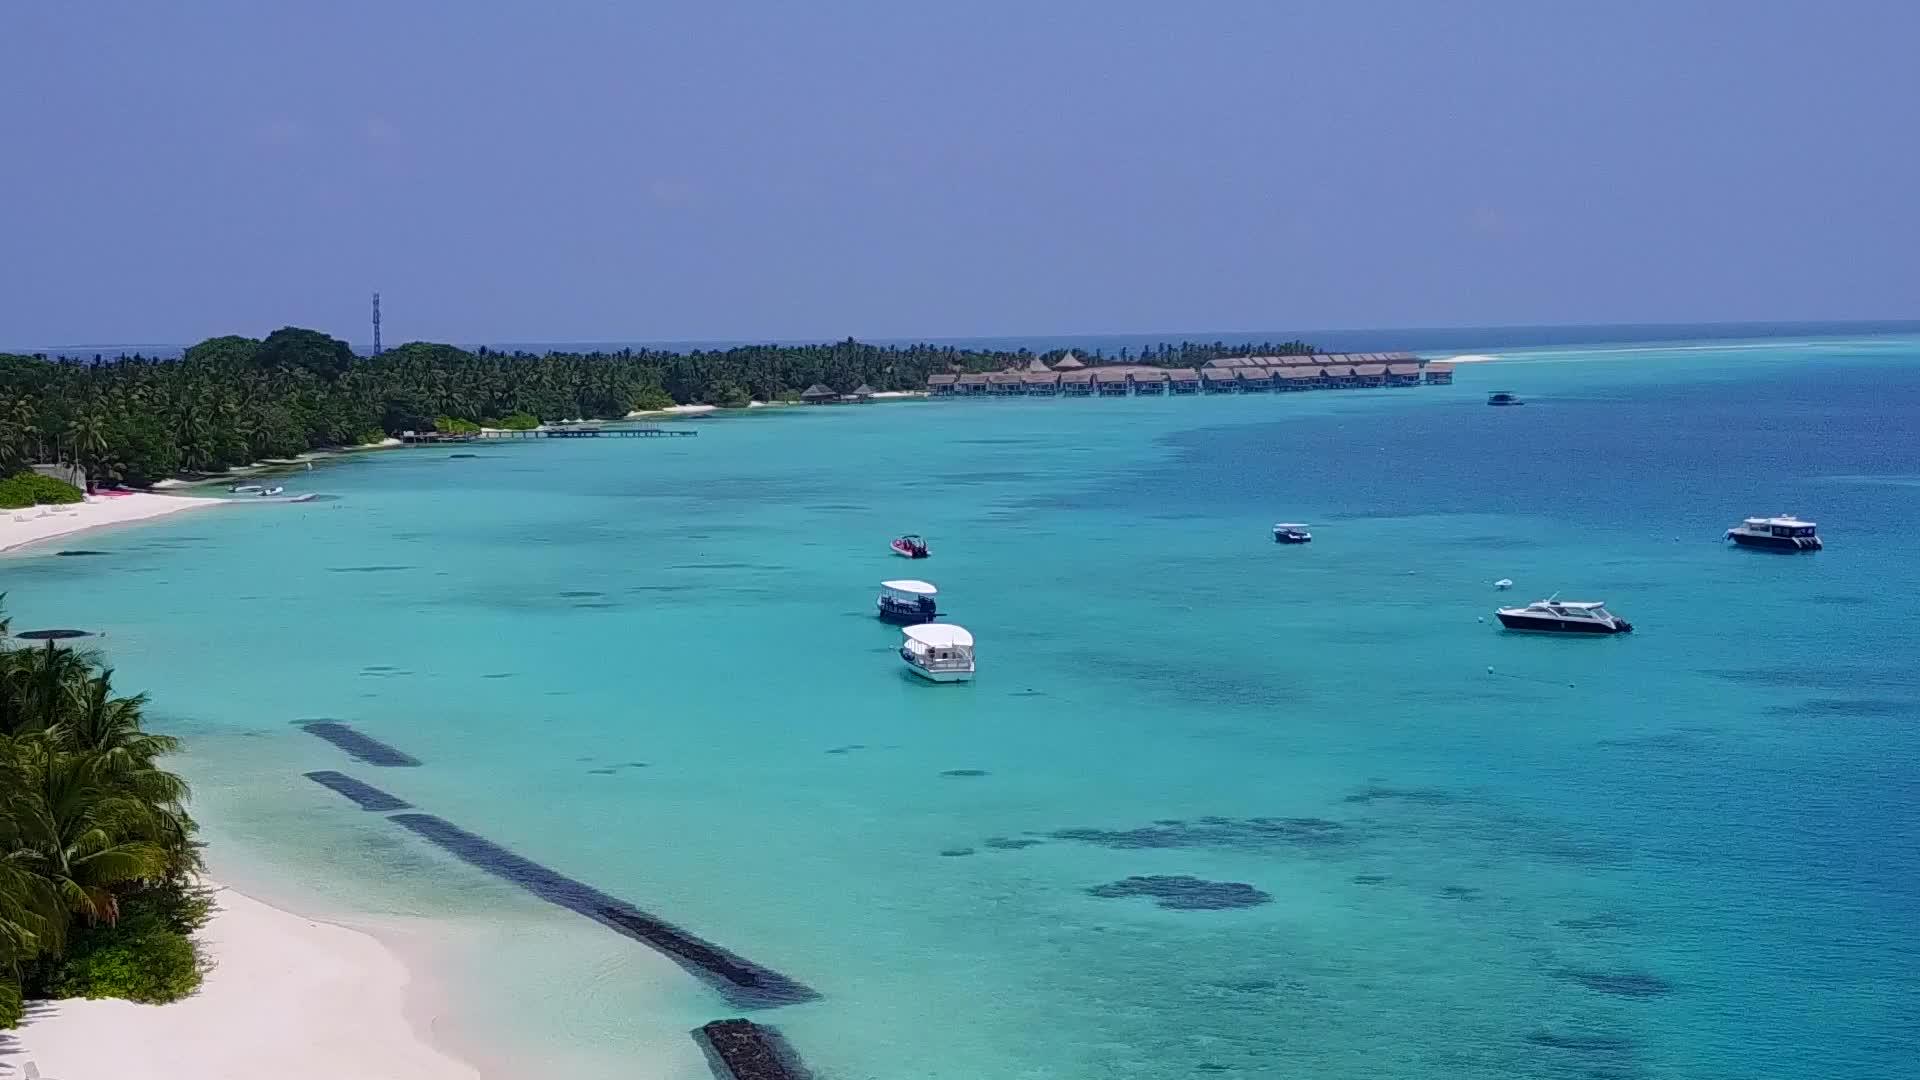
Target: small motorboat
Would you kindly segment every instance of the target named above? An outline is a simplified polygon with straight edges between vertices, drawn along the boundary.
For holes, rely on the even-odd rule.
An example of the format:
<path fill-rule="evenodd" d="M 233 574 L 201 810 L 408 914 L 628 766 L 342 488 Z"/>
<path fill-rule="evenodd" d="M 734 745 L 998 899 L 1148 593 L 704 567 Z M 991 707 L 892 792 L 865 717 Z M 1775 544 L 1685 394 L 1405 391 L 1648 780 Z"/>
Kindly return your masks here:
<path fill-rule="evenodd" d="M 890 548 L 894 553 L 903 557 L 914 559 L 920 559 L 929 557 L 930 553 L 927 545 L 923 538 L 914 534 L 907 534 L 894 539 L 890 544 Z"/>
<path fill-rule="evenodd" d="M 229 487 L 229 493 L 238 494 L 259 494 L 263 493 L 265 489 L 262 485 L 254 484 L 236 484 Z"/>
<path fill-rule="evenodd" d="M 1300 544 L 1312 542 L 1312 535 L 1307 525 L 1299 523 L 1278 523 L 1273 526 L 1273 535 L 1275 543 L 1284 544 Z"/>
<path fill-rule="evenodd" d="M 284 493 L 284 486 L 275 486 L 273 487 L 261 489 L 256 492 L 259 496 L 267 497 L 280 495 Z"/>
<path fill-rule="evenodd" d="M 1593 634 L 1616 634 L 1633 632 L 1631 624 L 1607 611 L 1603 602 L 1559 601 L 1557 595 L 1525 606 L 1498 609 L 1496 614 L 1503 627 L 1509 630 L 1556 633 Z"/>
<path fill-rule="evenodd" d="M 965 628 L 950 624 L 923 624 L 905 626 L 899 656 L 911 672 L 931 682 L 946 683 L 970 681 L 975 673 L 974 638 Z"/>
<path fill-rule="evenodd" d="M 1511 578 L 1503 578 L 1493 582 L 1493 587 L 1497 590 L 1508 590 L 1512 588 L 1514 584 Z"/>
<path fill-rule="evenodd" d="M 1499 391 L 1489 394 L 1488 405 L 1498 407 L 1519 406 L 1525 403 L 1513 393 L 1504 391 Z"/>
<path fill-rule="evenodd" d="M 938 615 L 936 599 L 937 589 L 933 584 L 918 580 L 894 580 L 881 582 L 881 591 L 876 601 L 877 614 L 881 620 L 902 625 L 912 625 L 932 622 Z"/>
<path fill-rule="evenodd" d="M 1726 532 L 1725 538 L 1739 546 L 1751 547 L 1790 552 L 1821 550 L 1823 546 L 1815 522 L 1803 521 L 1790 515 L 1783 515 L 1772 518 L 1749 518 Z"/>

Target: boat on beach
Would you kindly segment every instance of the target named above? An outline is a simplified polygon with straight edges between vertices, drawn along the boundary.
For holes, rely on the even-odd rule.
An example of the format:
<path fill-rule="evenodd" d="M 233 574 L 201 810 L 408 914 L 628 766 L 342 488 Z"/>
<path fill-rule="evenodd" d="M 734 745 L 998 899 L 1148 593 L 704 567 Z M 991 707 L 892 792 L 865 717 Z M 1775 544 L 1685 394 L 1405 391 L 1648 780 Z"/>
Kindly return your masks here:
<path fill-rule="evenodd" d="M 918 580 L 905 579 L 882 582 L 876 605 L 878 617 L 885 621 L 905 625 L 929 623 L 937 617 L 936 587 L 930 583 Z"/>
<path fill-rule="evenodd" d="M 913 559 L 920 559 L 929 557 L 930 553 L 925 540 L 916 534 L 907 534 L 896 538 L 890 544 L 890 549 L 897 555 Z"/>
<path fill-rule="evenodd" d="M 1509 630 L 1535 632 L 1583 634 L 1616 634 L 1633 632 L 1632 624 L 1607 611 L 1602 601 L 1560 601 L 1556 596 L 1521 607 L 1500 608 L 1495 612 L 1503 627 Z"/>
<path fill-rule="evenodd" d="M 1300 523 L 1276 523 L 1273 527 L 1273 537 L 1275 542 L 1279 544 L 1302 544 L 1311 542 L 1312 536 L 1307 525 Z"/>
<path fill-rule="evenodd" d="M 1816 522 L 1800 520 L 1788 514 L 1770 518 L 1754 517 L 1744 519 L 1740 524 L 1726 531 L 1725 538 L 1739 546 L 1790 552 L 1813 551 L 1821 550 L 1823 545 L 1817 533 Z"/>
<path fill-rule="evenodd" d="M 975 673 L 974 638 L 965 628 L 950 624 L 921 624 L 904 627 L 899 655 L 909 671 L 931 682 L 946 683 L 970 681 Z"/>

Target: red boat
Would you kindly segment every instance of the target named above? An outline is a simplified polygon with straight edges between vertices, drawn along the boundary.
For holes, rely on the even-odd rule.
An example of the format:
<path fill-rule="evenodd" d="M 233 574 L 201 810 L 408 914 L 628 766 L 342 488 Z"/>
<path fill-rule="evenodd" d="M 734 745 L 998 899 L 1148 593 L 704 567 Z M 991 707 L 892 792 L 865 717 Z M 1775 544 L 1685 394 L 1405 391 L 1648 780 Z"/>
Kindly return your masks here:
<path fill-rule="evenodd" d="M 925 541 L 917 535 L 909 534 L 896 538 L 891 542 L 890 547 L 895 554 L 912 559 L 920 559 L 929 557 L 930 552 Z"/>

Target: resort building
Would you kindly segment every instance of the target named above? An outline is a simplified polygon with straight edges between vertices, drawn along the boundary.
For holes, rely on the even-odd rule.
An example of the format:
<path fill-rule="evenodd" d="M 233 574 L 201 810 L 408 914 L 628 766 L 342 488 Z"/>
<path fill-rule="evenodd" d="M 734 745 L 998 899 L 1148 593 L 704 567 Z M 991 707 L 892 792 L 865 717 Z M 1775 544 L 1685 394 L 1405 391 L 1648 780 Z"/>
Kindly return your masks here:
<path fill-rule="evenodd" d="M 1164 369 L 1154 368 L 1141 368 L 1133 371 L 1130 376 L 1135 395 L 1165 395 L 1168 389 L 1169 375 Z"/>
<path fill-rule="evenodd" d="M 1271 389 L 1272 381 L 1266 369 L 1255 366 L 1243 366 L 1235 369 L 1240 392 L 1263 392 Z"/>
<path fill-rule="evenodd" d="M 1090 366 L 1069 352 L 1052 365 L 1035 356 L 1021 367 L 989 374 L 936 373 L 927 378 L 930 396 L 1057 396 L 1070 397 L 1175 396 L 1393 386 L 1445 385 L 1452 383 L 1454 364 L 1425 362 L 1410 352 L 1221 357 L 1210 360 L 1201 368 L 1167 368 L 1146 364 L 1105 364 Z M 863 386 L 846 400 L 855 400 L 871 389 Z"/>
<path fill-rule="evenodd" d="M 1023 394 L 1025 390 L 1022 372 L 997 372 L 988 376 L 987 393 L 993 396 L 1006 396 Z"/>
<path fill-rule="evenodd" d="M 1203 370 L 1202 375 L 1204 388 L 1207 393 L 1233 393 L 1236 389 L 1236 380 L 1233 368 L 1210 366 Z"/>

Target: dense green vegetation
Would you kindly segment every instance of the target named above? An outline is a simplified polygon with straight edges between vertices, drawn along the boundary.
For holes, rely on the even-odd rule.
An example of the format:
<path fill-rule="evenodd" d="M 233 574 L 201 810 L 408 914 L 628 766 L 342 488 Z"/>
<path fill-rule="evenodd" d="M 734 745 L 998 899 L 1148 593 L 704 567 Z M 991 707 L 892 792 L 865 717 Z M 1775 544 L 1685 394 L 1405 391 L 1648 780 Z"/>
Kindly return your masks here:
<path fill-rule="evenodd" d="M 739 407 L 751 400 L 780 401 L 817 382 L 844 393 L 865 382 L 880 391 L 923 388 L 927 375 L 942 371 L 989 371 L 1024 364 L 1036 354 L 927 345 L 875 346 L 852 341 L 806 346 L 754 346 L 684 353 L 651 350 L 533 355 L 412 342 L 370 358 L 355 358 L 346 343 L 312 330 L 284 328 L 261 340 L 230 336 L 201 341 L 177 360 L 127 358 L 83 361 L 0 355 L 0 476 L 33 461 L 78 461 L 95 480 L 140 486 L 182 472 L 207 472 L 318 448 L 366 443 L 406 430 L 433 430 L 437 420 L 490 425 L 521 416 L 546 420 L 623 417 L 632 409 L 694 403 Z M 1221 355 L 1310 353 L 1302 342 L 1227 345 L 1217 342 L 1158 346 L 1111 359 L 1168 366 L 1196 366 Z M 1057 360 L 1064 350 L 1040 356 Z"/>
<path fill-rule="evenodd" d="M 126 997 L 143 1001 L 174 1000 L 197 987 L 201 970 L 187 934 L 205 920 L 209 902 L 193 882 L 200 863 L 184 782 L 156 763 L 176 747 L 175 740 L 143 729 L 144 695 L 120 696 L 93 656 L 51 643 L 41 647 L 0 646 L 0 1028 L 17 1024 L 23 996 Z M 0 615 L 0 642 L 10 630 Z"/>
<path fill-rule="evenodd" d="M 16 509 L 42 505 L 56 505 L 82 502 L 84 497 L 81 491 L 68 483 L 31 472 L 23 472 L 0 479 L 0 509 Z"/>

